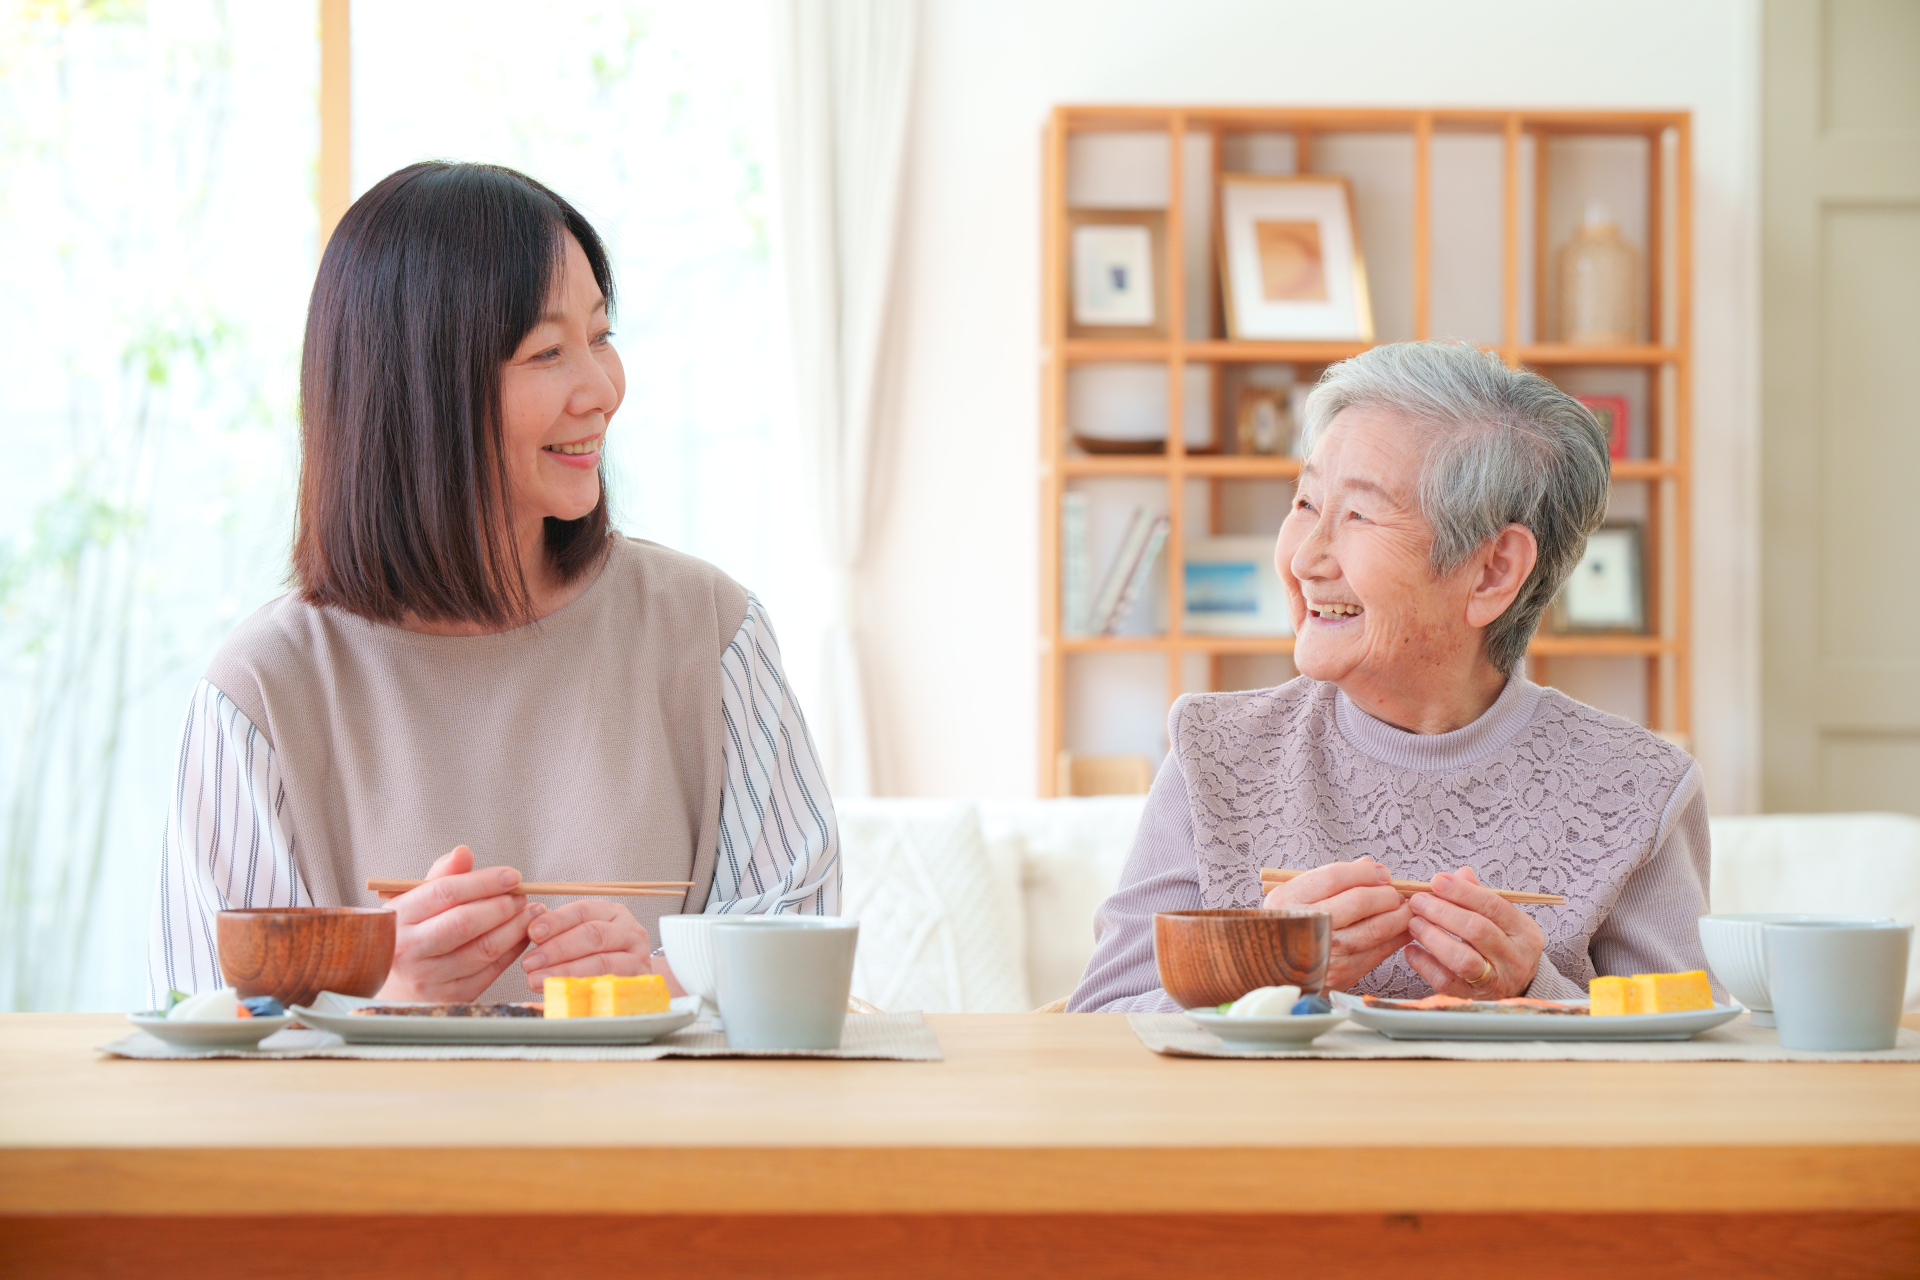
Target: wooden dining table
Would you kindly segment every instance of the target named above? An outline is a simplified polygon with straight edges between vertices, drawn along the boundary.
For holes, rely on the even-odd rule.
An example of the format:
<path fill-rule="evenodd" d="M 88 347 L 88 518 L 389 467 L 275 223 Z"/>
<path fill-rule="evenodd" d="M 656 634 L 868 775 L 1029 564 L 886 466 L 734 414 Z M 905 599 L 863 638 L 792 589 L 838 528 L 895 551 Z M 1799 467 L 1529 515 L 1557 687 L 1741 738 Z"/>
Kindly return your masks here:
<path fill-rule="evenodd" d="M 0 1274 L 28 1276 L 915 1276 L 1599 1277 L 1920 1275 L 1920 1064 L 1184 1060 L 1152 1054 L 1115 1015 L 930 1016 L 944 1062 L 694 1059 L 635 1062 L 259 1060 L 130 1061 L 96 1051 L 129 1028 L 114 1015 L 0 1015 Z"/>

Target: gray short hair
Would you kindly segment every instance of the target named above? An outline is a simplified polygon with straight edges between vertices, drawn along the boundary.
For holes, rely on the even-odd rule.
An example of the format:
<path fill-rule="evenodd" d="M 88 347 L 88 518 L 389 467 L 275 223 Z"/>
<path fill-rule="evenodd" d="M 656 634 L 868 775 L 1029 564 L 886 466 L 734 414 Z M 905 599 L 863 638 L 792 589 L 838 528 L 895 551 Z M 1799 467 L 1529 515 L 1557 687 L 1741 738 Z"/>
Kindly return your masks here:
<path fill-rule="evenodd" d="M 1367 406 L 1395 411 L 1427 433 L 1428 443 L 1419 486 L 1420 508 L 1435 531 L 1430 563 L 1436 577 L 1452 572 L 1508 523 L 1521 523 L 1533 532 L 1538 546 L 1537 564 L 1510 607 L 1485 630 L 1489 661 L 1503 673 L 1516 669 L 1546 607 L 1579 562 L 1589 534 L 1603 522 L 1609 500 L 1610 466 L 1606 435 L 1591 412 L 1543 376 L 1507 368 L 1497 356 L 1465 343 L 1433 341 L 1386 344 L 1329 367 L 1306 400 L 1300 452 L 1307 457 L 1336 415 L 1348 407 Z"/>

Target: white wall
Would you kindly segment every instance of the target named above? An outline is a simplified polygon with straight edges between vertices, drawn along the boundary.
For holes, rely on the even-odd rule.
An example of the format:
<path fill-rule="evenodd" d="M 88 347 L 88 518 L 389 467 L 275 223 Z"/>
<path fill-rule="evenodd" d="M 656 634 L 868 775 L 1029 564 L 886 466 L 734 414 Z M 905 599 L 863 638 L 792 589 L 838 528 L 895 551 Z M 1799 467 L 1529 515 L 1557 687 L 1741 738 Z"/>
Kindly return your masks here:
<path fill-rule="evenodd" d="M 1037 772 L 1037 575 L 1041 127 L 1054 104 L 1106 102 L 1685 108 L 1695 113 L 1695 439 L 1695 748 L 1716 812 L 1747 811 L 1757 803 L 1757 573 L 1756 252 L 1758 12 L 1751 0 L 1618 0 L 1606 5 L 1507 0 L 1395 0 L 1310 4 L 1284 0 L 926 0 L 906 204 L 895 447 L 879 475 L 883 496 L 862 583 L 880 791 L 900 795 L 1009 796 L 1032 794 Z"/>

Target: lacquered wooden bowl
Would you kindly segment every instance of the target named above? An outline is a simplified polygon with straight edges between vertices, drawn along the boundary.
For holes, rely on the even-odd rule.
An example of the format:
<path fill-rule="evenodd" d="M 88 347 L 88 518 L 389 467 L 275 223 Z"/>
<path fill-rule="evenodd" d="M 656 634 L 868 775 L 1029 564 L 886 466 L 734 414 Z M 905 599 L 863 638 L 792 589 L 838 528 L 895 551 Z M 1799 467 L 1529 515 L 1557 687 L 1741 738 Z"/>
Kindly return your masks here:
<path fill-rule="evenodd" d="M 369 998 L 377 993 L 390 972 L 396 937 L 396 916 L 386 908 L 310 907 L 227 910 L 218 913 L 216 929 L 219 962 L 227 984 L 236 988 L 241 999 L 261 995 L 274 996 L 287 1006 L 308 1005 L 322 990 Z"/>
<path fill-rule="evenodd" d="M 1158 913 L 1154 918 L 1155 958 L 1162 987 L 1183 1008 L 1213 1007 L 1265 986 L 1296 985 L 1305 993 L 1318 993 L 1325 984 L 1332 922 L 1326 912 L 1295 908 L 1199 910 Z"/>

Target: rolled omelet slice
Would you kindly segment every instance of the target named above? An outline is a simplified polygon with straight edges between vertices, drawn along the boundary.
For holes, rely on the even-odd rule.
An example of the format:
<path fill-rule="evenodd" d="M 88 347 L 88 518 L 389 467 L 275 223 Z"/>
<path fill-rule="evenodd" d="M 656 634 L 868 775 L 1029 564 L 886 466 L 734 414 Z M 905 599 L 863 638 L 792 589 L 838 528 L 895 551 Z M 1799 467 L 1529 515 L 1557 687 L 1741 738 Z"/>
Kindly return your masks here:
<path fill-rule="evenodd" d="M 594 980 L 589 978 L 549 977 L 544 980 L 544 1017 L 549 1018 L 588 1017 L 592 1012 L 592 993 L 589 984 Z"/>
<path fill-rule="evenodd" d="M 1696 970 L 1678 973 L 1633 975 L 1628 992 L 1628 1012 L 1651 1014 L 1710 1009 L 1714 1005 L 1706 971 Z"/>
<path fill-rule="evenodd" d="M 1594 1016 L 1618 1016 L 1627 1013 L 1627 995 L 1628 979 L 1620 976 L 1598 976 L 1590 980 L 1589 988 L 1590 1014 Z"/>
<path fill-rule="evenodd" d="M 1713 1007 L 1711 988 L 1705 970 L 1676 973 L 1596 977 L 1588 984 L 1591 1016 L 1617 1016 L 1707 1010 Z"/>
<path fill-rule="evenodd" d="M 649 974 L 636 976 L 601 976 L 585 979 L 590 991 L 590 1016 L 630 1016 L 668 1012 L 670 1008 L 670 995 L 663 976 Z"/>

